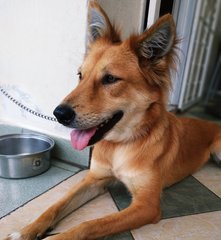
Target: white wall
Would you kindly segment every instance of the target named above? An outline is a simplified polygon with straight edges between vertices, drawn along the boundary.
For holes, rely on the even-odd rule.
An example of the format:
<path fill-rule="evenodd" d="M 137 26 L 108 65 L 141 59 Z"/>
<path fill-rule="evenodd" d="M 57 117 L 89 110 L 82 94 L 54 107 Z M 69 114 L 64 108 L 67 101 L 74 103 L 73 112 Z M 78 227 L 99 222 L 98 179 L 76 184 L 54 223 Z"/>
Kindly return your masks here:
<path fill-rule="evenodd" d="M 87 12 L 87 0 L 0 0 L 0 85 L 4 87 L 10 94 L 29 107 L 51 116 L 54 108 L 70 90 L 76 86 L 77 82 L 77 69 L 81 63 L 85 49 L 86 14 Z M 0 121 L 4 121 L 26 126 L 32 128 L 42 128 L 47 130 L 49 125 L 52 124 L 47 121 L 38 119 L 22 110 L 8 100 L 0 92 Z"/>
<path fill-rule="evenodd" d="M 115 23 L 117 27 L 119 27 L 122 33 L 123 38 L 127 38 L 131 33 L 138 33 L 143 31 L 143 27 L 145 14 L 146 6 L 146 0 L 97 0 L 100 4 L 108 14 L 108 15 L 111 20 L 111 22 Z"/>
<path fill-rule="evenodd" d="M 12 96 L 27 106 L 37 111 L 48 115 L 52 115 L 53 110 L 66 94 L 77 85 L 77 69 L 81 63 L 85 49 L 86 22 L 87 6 L 87 0 L 0 0 L 0 85 L 4 87 Z M 124 37 L 128 36 L 133 31 L 140 31 L 142 27 L 142 20 L 144 13 L 144 0 L 135 1 L 121 0 L 100 0 L 101 4 L 108 13 L 111 19 L 122 25 Z M 0 121 L 2 121 L 46 132 L 53 130 L 59 135 L 68 131 L 61 126 L 39 118 L 28 113 L 21 109 L 0 93 Z"/>
<path fill-rule="evenodd" d="M 77 70 L 82 61 L 85 50 L 87 0 L 0 0 L 0 85 L 12 96 L 28 107 L 41 113 L 52 116 L 53 111 L 63 98 L 68 93 L 77 85 L 78 77 L 76 76 Z M 4 122 L 51 134 L 69 137 L 69 130 L 56 123 L 44 120 L 32 115 L 14 104 L 0 92 L 0 122 Z M 121 26 L 124 37 L 126 37 L 132 32 L 141 31 L 142 27 L 145 10 L 145 0 L 98 0 L 107 12 L 111 19 Z"/>

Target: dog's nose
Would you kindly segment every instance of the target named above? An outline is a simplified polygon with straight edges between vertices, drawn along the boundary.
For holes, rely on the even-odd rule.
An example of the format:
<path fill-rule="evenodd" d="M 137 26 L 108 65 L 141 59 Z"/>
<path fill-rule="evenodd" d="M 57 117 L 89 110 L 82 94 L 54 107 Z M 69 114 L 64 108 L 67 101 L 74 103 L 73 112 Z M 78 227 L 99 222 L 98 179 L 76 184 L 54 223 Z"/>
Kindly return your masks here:
<path fill-rule="evenodd" d="M 60 123 L 67 126 L 67 124 L 68 126 L 75 117 L 75 113 L 73 109 L 70 106 L 63 104 L 59 105 L 55 108 L 55 109 L 53 113 L 57 119 L 59 123 Z"/>

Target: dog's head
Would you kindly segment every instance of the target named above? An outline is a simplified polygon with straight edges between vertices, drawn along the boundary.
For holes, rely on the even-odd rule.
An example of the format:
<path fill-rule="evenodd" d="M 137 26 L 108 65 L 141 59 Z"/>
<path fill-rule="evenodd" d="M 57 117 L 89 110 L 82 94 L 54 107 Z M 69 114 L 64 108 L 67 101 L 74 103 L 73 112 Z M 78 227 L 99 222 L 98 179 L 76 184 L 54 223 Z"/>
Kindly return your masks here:
<path fill-rule="evenodd" d="M 63 101 L 55 110 L 54 113 L 60 123 L 75 129 L 71 132 L 73 146 L 79 150 L 93 144 L 102 139 L 116 142 L 121 141 L 128 141 L 146 133 L 147 129 L 150 124 L 149 119 L 158 114 L 164 108 L 170 82 L 170 68 L 173 62 L 174 48 L 176 42 L 175 29 L 174 23 L 171 15 L 166 15 L 162 17 L 150 28 L 140 35 L 134 35 L 122 42 L 119 34 L 111 24 L 107 16 L 98 4 L 92 1 L 89 5 L 88 22 L 88 46 L 84 61 L 80 68 L 78 73 L 79 79 L 79 84 Z"/>

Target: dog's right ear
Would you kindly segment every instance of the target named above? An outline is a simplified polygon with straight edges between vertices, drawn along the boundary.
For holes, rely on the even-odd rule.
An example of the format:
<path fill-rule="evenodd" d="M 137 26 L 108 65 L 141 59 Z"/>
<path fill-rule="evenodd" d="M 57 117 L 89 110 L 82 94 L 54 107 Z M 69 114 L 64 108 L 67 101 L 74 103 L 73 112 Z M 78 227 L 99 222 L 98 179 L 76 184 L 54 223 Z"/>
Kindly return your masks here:
<path fill-rule="evenodd" d="M 134 42 L 134 49 L 136 49 L 137 55 L 145 61 L 152 60 L 150 61 L 157 60 L 158 60 L 172 52 L 173 47 L 176 43 L 177 42 L 176 37 L 176 30 L 174 22 L 172 17 L 170 14 L 166 14 L 157 20 L 155 24 L 150 27 L 150 28 L 133 40 Z"/>
<path fill-rule="evenodd" d="M 91 1 L 89 2 L 88 13 L 88 39 L 89 45 L 95 41 L 100 38 L 106 38 L 112 42 L 114 43 L 116 42 L 120 42 L 120 38 L 119 34 L 116 29 L 112 26 L 108 17 L 104 11 L 96 1 Z"/>

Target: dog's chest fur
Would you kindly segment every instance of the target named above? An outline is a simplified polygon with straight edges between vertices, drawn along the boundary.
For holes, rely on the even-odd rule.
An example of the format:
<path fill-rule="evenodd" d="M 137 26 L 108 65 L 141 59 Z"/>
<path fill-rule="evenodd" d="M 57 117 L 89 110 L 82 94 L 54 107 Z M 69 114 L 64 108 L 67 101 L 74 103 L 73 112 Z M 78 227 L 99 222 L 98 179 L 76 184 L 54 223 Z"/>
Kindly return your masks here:
<path fill-rule="evenodd" d="M 105 154 L 99 154 L 99 157 L 93 155 L 91 162 L 91 169 L 97 173 L 98 171 L 100 176 L 101 175 L 106 175 L 113 176 L 113 175 L 120 180 L 126 175 L 130 174 L 126 170 L 128 167 L 130 156 L 130 152 L 128 148 L 123 146 L 112 149 L 106 149 L 108 150 L 103 153 Z"/>
<path fill-rule="evenodd" d="M 105 151 L 105 155 L 100 155 L 98 156 L 102 158 L 96 158 L 96 154 L 92 157 L 91 166 L 91 170 L 102 177 L 106 176 L 107 177 L 115 176 L 118 180 L 123 182 L 133 192 L 133 186 L 141 186 L 144 182 L 149 181 L 151 174 L 148 168 L 143 168 L 137 167 L 137 157 L 136 150 L 131 149 L 131 145 L 122 145 L 111 149 L 107 149 L 107 151 Z"/>

